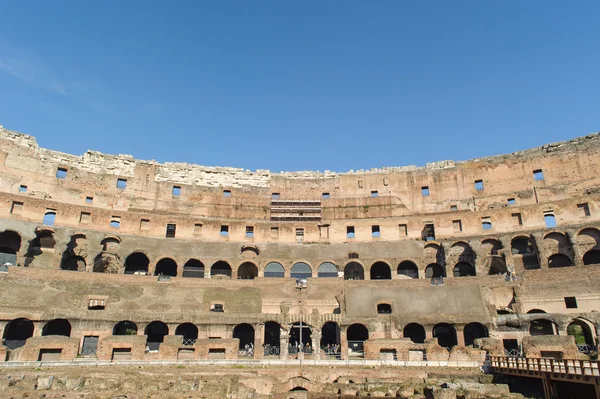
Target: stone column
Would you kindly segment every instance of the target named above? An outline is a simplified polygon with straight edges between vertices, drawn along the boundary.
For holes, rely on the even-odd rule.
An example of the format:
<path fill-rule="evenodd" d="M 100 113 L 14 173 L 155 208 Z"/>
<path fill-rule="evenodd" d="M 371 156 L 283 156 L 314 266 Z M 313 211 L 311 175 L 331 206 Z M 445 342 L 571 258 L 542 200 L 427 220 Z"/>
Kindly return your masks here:
<path fill-rule="evenodd" d="M 453 278 L 453 259 L 451 259 L 450 252 L 450 248 L 448 244 L 444 245 L 443 243 L 440 243 L 440 246 L 443 252 L 444 257 L 444 261 L 442 267 L 443 267 L 445 272 L 446 278 Z"/>
<path fill-rule="evenodd" d="M 460 346 L 465 346 L 464 331 L 464 325 L 454 325 L 455 331 L 456 329 L 457 344 Z"/>
<path fill-rule="evenodd" d="M 311 343 L 313 351 L 313 359 L 319 359 L 320 357 L 320 349 L 321 333 L 315 330 L 314 329 L 311 335 L 312 342 Z"/>
<path fill-rule="evenodd" d="M 346 360 L 348 359 L 348 344 L 346 330 L 345 328 L 340 330 L 340 347 L 341 359 Z"/>
<path fill-rule="evenodd" d="M 264 330 L 265 326 L 264 323 L 257 323 L 254 327 L 255 331 L 254 348 L 254 359 L 262 359 L 264 356 L 264 349 L 263 345 L 264 341 Z"/>
<path fill-rule="evenodd" d="M 534 240 L 535 246 L 537 249 L 538 255 L 538 259 L 540 264 L 540 268 L 543 269 L 548 269 L 548 255 L 545 250 L 544 247 L 543 238 L 543 234 L 538 232 L 539 233 L 533 233 L 532 235 Z"/>
<path fill-rule="evenodd" d="M 572 245 L 574 258 L 573 261 L 575 266 L 583 266 L 583 256 L 584 254 L 579 245 L 577 241 L 577 237 L 573 234 L 569 233 L 567 233 L 571 241 Z"/>
<path fill-rule="evenodd" d="M 280 333 L 280 360 L 284 360 L 288 359 L 288 347 L 289 335 L 287 331 L 283 330 Z"/>

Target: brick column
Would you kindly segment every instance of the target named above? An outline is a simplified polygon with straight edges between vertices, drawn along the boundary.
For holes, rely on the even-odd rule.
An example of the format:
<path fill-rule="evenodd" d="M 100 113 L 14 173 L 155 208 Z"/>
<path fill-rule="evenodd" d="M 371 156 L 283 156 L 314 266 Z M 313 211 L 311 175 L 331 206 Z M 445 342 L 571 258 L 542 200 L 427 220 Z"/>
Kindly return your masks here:
<path fill-rule="evenodd" d="M 254 359 L 262 359 L 264 356 L 264 346 L 263 348 L 264 340 L 264 330 L 265 326 L 264 323 L 257 323 L 254 327 L 255 331 L 254 348 Z"/>
<path fill-rule="evenodd" d="M 465 346 L 464 331 L 464 325 L 454 325 L 455 331 L 456 329 L 457 344 L 460 346 Z"/>

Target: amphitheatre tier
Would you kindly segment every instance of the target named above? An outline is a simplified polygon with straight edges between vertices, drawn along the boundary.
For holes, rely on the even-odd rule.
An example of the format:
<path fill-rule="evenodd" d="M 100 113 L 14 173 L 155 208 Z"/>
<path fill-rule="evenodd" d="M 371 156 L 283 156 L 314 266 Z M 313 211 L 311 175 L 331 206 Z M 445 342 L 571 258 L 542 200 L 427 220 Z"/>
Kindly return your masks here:
<path fill-rule="evenodd" d="M 79 157 L 39 148 L 31 136 L 0 130 L 0 326 L 3 331 L 3 350 L 6 361 L 62 360 L 90 357 L 105 361 L 129 359 L 137 361 L 235 359 L 309 359 L 316 362 L 360 359 L 396 362 L 425 361 L 481 362 L 485 354 L 503 354 L 505 350 L 535 357 L 551 354 L 581 359 L 597 350 L 600 303 L 600 134 L 596 134 L 512 154 L 454 163 L 447 161 L 426 166 L 343 173 L 280 173 L 141 161 L 125 156 L 111 156 L 90 151 Z"/>

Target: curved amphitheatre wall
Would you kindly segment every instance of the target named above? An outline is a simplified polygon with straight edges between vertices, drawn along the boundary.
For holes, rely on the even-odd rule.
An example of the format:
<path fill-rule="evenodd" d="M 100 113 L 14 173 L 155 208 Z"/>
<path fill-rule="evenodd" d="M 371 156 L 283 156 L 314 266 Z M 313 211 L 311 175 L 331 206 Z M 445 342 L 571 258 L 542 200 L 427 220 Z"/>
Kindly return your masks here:
<path fill-rule="evenodd" d="M 12 267 L 0 280 L 3 304 L 0 313 L 3 326 L 22 316 L 35 322 L 34 338 L 40 335 L 47 320 L 69 318 L 77 347 L 89 333 L 111 342 L 113 325 L 122 319 L 138 322 L 138 336 L 153 319 L 166 322 L 171 336 L 179 324 L 190 321 L 199 327 L 198 339 L 233 339 L 232 327 L 249 322 L 256 330 L 256 348 L 263 343 L 265 321 L 278 321 L 284 337 L 301 317 L 317 331 L 330 320 L 342 327 L 341 343 L 345 343 L 348 327 L 356 322 L 367 326 L 369 340 L 386 345 L 405 336 L 404 327 L 413 322 L 425 327 L 427 338 L 432 338 L 435 324 L 448 323 L 458 331 L 457 344 L 465 344 L 464 327 L 473 322 L 482 323 L 493 338 L 519 340 L 527 335 L 531 309 L 542 309 L 556 326 L 554 332 L 565 334 L 569 322 L 584 315 L 594 330 L 599 303 L 600 268 L 584 265 L 596 262 L 595 251 L 600 250 L 599 214 L 600 182 L 600 133 L 516 153 L 461 162 L 443 161 L 422 167 L 410 166 L 341 173 L 248 171 L 240 169 L 138 160 L 126 155 L 113 156 L 91 151 L 75 156 L 38 147 L 34 137 L 1 128 L 0 133 L 0 227 L 0 248 L 13 248 L 20 268 Z M 280 263 L 285 277 L 293 276 L 298 262 L 308 264 L 312 278 L 306 291 L 296 291 L 294 279 L 269 278 L 268 263 Z M 154 277 L 125 275 L 127 258 L 141 252 L 148 258 L 147 274 L 177 274 L 165 283 Z M 184 266 L 191 258 L 202 262 L 199 279 L 182 277 Z M 565 309 L 564 297 L 577 297 L 578 307 Z M 174 273 L 159 265 L 167 258 L 175 261 Z M 177 356 L 177 344 L 173 344 L 160 358 Z M 226 262 L 232 273 L 217 272 L 217 262 Z M 106 304 L 104 310 L 89 310 L 90 301 Z M 432 287 L 431 277 L 443 277 L 444 285 Z M 100 271 L 105 273 L 67 273 L 60 270 Z M 390 306 L 391 314 L 377 311 L 381 304 Z M 225 306 L 222 314 L 211 312 L 216 304 Z M 570 268 L 548 268 L 565 262 L 574 265 Z M 519 276 L 516 280 L 506 281 L 504 272 Z M 545 227 L 554 220 L 557 227 Z"/>

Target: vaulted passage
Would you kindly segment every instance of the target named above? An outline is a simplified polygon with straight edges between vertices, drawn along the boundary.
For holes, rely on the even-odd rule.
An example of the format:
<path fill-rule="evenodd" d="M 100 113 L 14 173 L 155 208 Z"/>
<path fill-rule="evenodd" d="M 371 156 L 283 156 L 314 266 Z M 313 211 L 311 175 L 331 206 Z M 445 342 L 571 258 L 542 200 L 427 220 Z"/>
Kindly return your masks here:
<path fill-rule="evenodd" d="M 280 341 L 281 327 L 279 323 L 271 321 L 265 322 L 264 331 L 264 344 L 265 356 L 278 356 L 280 348 Z"/>
<path fill-rule="evenodd" d="M 548 258 L 548 264 L 549 268 L 567 267 L 572 266 L 573 266 L 573 263 L 569 257 L 563 254 L 554 254 Z"/>
<path fill-rule="evenodd" d="M 246 323 L 242 323 L 235 326 L 233 330 L 233 338 L 239 339 L 239 349 L 244 349 L 248 346 L 253 346 L 255 338 L 255 330 L 251 325 Z"/>
<path fill-rule="evenodd" d="M 590 250 L 584 255 L 583 260 L 584 265 L 593 265 L 600 264 L 600 250 Z"/>
<path fill-rule="evenodd" d="M 65 336 L 69 337 L 71 333 L 71 326 L 70 322 L 65 319 L 54 319 L 45 324 L 42 331 L 42 336 L 48 336 L 52 335 Z"/>
<path fill-rule="evenodd" d="M 198 330 L 197 326 L 191 323 L 183 323 L 179 325 L 178 325 L 175 331 L 175 335 L 179 335 L 183 336 L 184 344 L 186 344 L 186 342 L 184 341 L 195 340 L 198 338 Z"/>
<path fill-rule="evenodd" d="M 232 272 L 232 270 L 230 266 L 227 262 L 223 261 L 217 261 L 211 268 L 211 277 L 227 277 L 231 278 Z"/>
<path fill-rule="evenodd" d="M 169 332 L 168 326 L 164 322 L 160 321 L 153 321 L 147 325 L 144 331 L 147 338 L 146 343 L 150 351 L 158 350 L 160 343 L 164 342 L 164 338 Z"/>
<path fill-rule="evenodd" d="M 134 252 L 126 258 L 125 263 L 125 274 L 146 274 L 148 271 L 149 260 L 147 256 L 140 252 Z"/>
<path fill-rule="evenodd" d="M 171 276 L 173 277 L 177 275 L 177 263 L 173 259 L 169 258 L 163 258 L 157 263 L 154 275 L 158 275 Z"/>
<path fill-rule="evenodd" d="M 344 271 L 344 279 L 347 280 L 364 280 L 364 271 L 363 266 L 356 262 L 350 262 L 345 266 Z"/>
<path fill-rule="evenodd" d="M 399 264 L 397 271 L 398 276 L 402 278 L 410 278 L 414 279 L 418 278 L 418 269 L 416 265 L 412 262 L 410 261 L 404 261 Z"/>
<path fill-rule="evenodd" d="M 455 328 L 451 325 L 446 323 L 441 323 L 433 326 L 433 337 L 438 339 L 438 344 L 443 347 L 447 348 L 451 348 L 457 345 L 457 337 Z"/>
<path fill-rule="evenodd" d="M 329 352 L 331 352 L 335 349 L 331 347 L 333 347 L 340 344 L 340 329 L 339 325 L 335 322 L 326 322 L 323 326 L 321 332 L 321 340 L 320 344 L 321 348 L 329 349 Z"/>
<path fill-rule="evenodd" d="M 376 262 L 371 266 L 370 273 L 370 280 L 387 280 L 391 279 L 391 270 L 388 264 L 384 262 Z"/>
<path fill-rule="evenodd" d="M 465 345 L 469 346 L 473 345 L 475 339 L 483 338 L 489 336 L 487 328 L 482 324 L 477 322 L 473 322 L 466 325 L 463 330 Z"/>
<path fill-rule="evenodd" d="M 116 324 L 115 325 L 113 329 L 113 335 L 137 335 L 138 328 L 136 324 L 137 323 L 135 323 L 131 321 L 121 321 Z"/>
<path fill-rule="evenodd" d="M 86 267 L 86 262 L 84 258 L 80 256 L 71 256 L 64 260 L 64 261 L 61 266 L 62 271 L 63 270 L 78 271 L 84 271 Z"/>
<path fill-rule="evenodd" d="M 410 323 L 404 327 L 403 332 L 403 337 L 411 339 L 415 343 L 425 343 L 426 334 L 425 330 L 423 326 L 417 323 Z"/>
<path fill-rule="evenodd" d="M 257 277 L 258 277 L 258 269 L 256 265 L 251 262 L 244 262 L 238 269 L 238 279 L 253 279 Z"/>
<path fill-rule="evenodd" d="M 475 268 L 470 264 L 466 262 L 460 262 L 456 264 L 456 265 L 453 269 L 453 276 L 456 277 L 475 276 L 476 272 L 475 273 Z"/>
<path fill-rule="evenodd" d="M 541 319 L 531 321 L 529 331 L 530 335 L 534 336 L 543 335 L 555 335 L 556 330 L 554 324 L 549 320 Z"/>
<path fill-rule="evenodd" d="M 445 277 L 445 272 L 444 268 L 440 265 L 436 263 L 427 266 L 425 270 L 425 277 L 428 278 L 434 278 Z"/>
<path fill-rule="evenodd" d="M 184 266 L 182 275 L 183 277 L 200 278 L 204 278 L 205 268 L 203 263 L 196 259 L 191 259 L 186 262 Z"/>
<path fill-rule="evenodd" d="M 8 349 L 15 349 L 24 345 L 26 340 L 32 337 L 34 332 L 34 325 L 32 321 L 28 319 L 24 318 L 19 318 L 10 321 L 6 326 L 4 330 L 3 336 L 4 344 Z"/>

